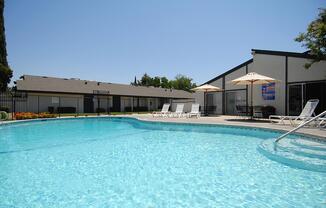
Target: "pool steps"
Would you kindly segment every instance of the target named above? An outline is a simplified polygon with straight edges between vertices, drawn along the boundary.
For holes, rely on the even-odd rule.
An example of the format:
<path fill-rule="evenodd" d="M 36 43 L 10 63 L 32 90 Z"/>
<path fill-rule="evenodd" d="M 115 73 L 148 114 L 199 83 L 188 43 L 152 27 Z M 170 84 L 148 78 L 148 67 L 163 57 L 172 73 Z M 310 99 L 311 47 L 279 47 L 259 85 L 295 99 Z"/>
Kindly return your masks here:
<path fill-rule="evenodd" d="M 280 141 L 275 145 L 275 139 L 265 139 L 257 148 L 259 152 L 270 159 L 292 167 L 314 171 L 322 172 L 326 172 L 326 142 L 312 140 L 304 138 L 292 139 L 294 138 L 285 138 Z"/>

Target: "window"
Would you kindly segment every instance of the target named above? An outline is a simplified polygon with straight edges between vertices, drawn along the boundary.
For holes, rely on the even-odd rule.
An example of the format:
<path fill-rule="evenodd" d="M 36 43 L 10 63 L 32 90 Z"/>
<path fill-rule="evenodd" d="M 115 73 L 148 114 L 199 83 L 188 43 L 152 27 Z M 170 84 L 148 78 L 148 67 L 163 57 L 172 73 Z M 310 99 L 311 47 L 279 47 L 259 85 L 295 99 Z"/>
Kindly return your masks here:
<path fill-rule="evenodd" d="M 59 102 L 59 97 L 52 97 L 51 102 L 52 100 L 52 104 L 58 104 Z"/>

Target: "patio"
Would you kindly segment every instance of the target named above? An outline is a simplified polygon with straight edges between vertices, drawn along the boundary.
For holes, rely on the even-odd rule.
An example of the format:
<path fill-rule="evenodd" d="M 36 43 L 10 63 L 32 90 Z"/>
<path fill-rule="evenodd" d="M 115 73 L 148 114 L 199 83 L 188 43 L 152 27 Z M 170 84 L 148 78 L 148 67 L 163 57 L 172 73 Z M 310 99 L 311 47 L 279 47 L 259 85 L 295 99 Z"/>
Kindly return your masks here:
<path fill-rule="evenodd" d="M 152 114 L 133 114 L 131 115 L 125 115 L 128 117 L 133 117 L 141 120 L 148 121 L 169 122 L 186 123 L 209 124 L 230 125 L 239 126 L 254 127 L 268 129 L 272 129 L 286 131 L 293 130 L 291 129 L 295 128 L 285 121 L 287 125 L 283 125 L 271 123 L 268 119 L 252 120 L 248 120 L 240 118 L 237 116 L 231 116 L 223 115 L 211 117 L 189 118 L 172 118 L 168 117 L 168 118 L 157 117 L 153 118 Z M 320 137 L 326 140 L 326 129 L 310 128 L 306 127 L 298 130 L 297 133 L 307 134 Z"/>

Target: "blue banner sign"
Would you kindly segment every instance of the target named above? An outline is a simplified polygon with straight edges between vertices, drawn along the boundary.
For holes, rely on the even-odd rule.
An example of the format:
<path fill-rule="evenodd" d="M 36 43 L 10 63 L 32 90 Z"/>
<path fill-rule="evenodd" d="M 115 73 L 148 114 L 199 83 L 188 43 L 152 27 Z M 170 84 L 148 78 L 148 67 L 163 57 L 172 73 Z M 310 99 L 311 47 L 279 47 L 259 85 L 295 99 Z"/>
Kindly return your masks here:
<path fill-rule="evenodd" d="M 275 83 L 269 83 L 267 84 L 263 84 L 262 87 L 262 96 L 264 100 L 275 100 Z"/>

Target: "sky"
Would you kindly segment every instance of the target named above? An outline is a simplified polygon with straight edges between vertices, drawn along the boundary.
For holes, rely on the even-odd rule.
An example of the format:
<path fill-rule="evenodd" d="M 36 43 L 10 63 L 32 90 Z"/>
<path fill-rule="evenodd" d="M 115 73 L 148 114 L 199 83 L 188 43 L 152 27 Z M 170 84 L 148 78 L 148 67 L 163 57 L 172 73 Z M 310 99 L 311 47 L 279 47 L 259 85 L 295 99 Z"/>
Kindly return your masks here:
<path fill-rule="evenodd" d="M 258 49 L 303 52 L 307 50 L 293 39 L 301 32 L 306 31 L 307 25 L 318 16 L 318 8 L 326 7 L 326 2 L 321 0 L 182 0 L 42 0 L 5 0 L 5 22 L 8 58 L 9 63 L 14 72 L 13 81 L 25 74 L 69 78 L 76 78 L 106 82 L 129 84 L 135 77 L 140 78 L 145 72 L 152 76 L 165 76 L 172 80 L 177 74 L 182 74 L 191 78 L 198 84 L 205 82 L 251 58 L 251 49 Z"/>

